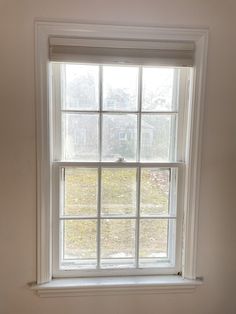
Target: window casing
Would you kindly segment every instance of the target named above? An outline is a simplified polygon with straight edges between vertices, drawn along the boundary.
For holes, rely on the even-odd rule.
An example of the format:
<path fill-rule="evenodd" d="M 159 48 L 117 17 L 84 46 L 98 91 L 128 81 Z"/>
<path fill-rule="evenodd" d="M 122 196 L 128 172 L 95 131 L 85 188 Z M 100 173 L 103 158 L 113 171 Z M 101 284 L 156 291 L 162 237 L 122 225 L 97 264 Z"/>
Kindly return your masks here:
<path fill-rule="evenodd" d="M 183 242 L 181 256 L 183 260 L 179 263 L 184 278 L 196 279 L 196 252 L 199 174 L 201 147 L 201 137 L 205 81 L 208 31 L 206 29 L 131 27 L 64 23 L 36 22 L 36 91 L 37 113 L 37 181 L 38 198 L 37 205 L 37 236 L 37 282 L 41 284 L 50 281 L 53 276 L 68 276 L 68 272 L 60 274 L 56 273 L 57 267 L 52 265 L 53 245 L 55 234 L 59 234 L 56 229 L 58 217 L 52 205 L 55 201 L 52 196 L 58 195 L 60 178 L 56 176 L 60 173 L 54 169 L 68 166 L 54 156 L 59 156 L 60 152 L 54 152 L 60 147 L 60 143 L 55 143 L 53 155 L 51 149 L 51 143 L 58 139 L 53 137 L 52 126 L 52 121 L 59 121 L 58 111 L 52 112 L 51 103 L 51 97 L 49 93 L 51 81 L 51 69 L 49 63 L 49 59 L 56 61 L 66 61 L 60 60 L 63 55 L 61 49 L 54 49 L 51 45 L 51 38 L 56 41 L 62 41 L 69 51 L 70 61 L 78 62 L 74 59 L 78 49 L 70 49 L 74 44 L 74 40 L 81 40 L 85 43 L 88 39 L 91 43 L 94 39 L 104 43 L 103 47 L 107 47 L 107 43 L 113 37 L 112 48 L 122 45 L 134 48 L 147 46 L 154 48 L 159 47 L 157 53 L 152 54 L 153 59 L 161 57 L 161 65 L 176 66 L 176 60 L 193 66 L 188 112 L 181 115 L 188 130 L 187 135 L 185 128 L 178 128 L 178 132 L 182 133 L 179 139 L 186 139 L 186 147 L 185 156 L 181 156 L 180 162 L 185 161 L 185 171 L 178 171 L 178 178 L 183 184 L 178 184 L 177 195 L 184 195 L 182 202 L 182 219 L 179 215 L 178 220 L 183 220 L 184 235 L 179 241 Z M 137 54 L 135 58 L 135 64 L 140 64 L 148 59 Z M 184 54 L 176 55 L 175 50 L 183 47 Z M 184 143 L 180 143 L 177 153 L 182 151 Z M 71 271 L 69 276 L 78 276 L 78 272 Z M 194 51 L 194 63 L 188 63 Z M 121 52 L 119 61 L 124 62 L 124 57 Z M 94 63 L 94 58 L 90 55 L 89 63 Z M 144 269 L 143 274 L 150 274 L 149 270 Z M 91 273 L 84 271 L 84 276 L 91 275 Z M 123 270 L 123 274 L 131 275 L 129 268 L 126 274 Z M 56 125 L 54 130 L 58 130 L 61 126 Z M 97 43 L 93 42 L 91 46 L 96 47 Z M 98 63 L 103 64 L 102 56 Z M 71 162 L 71 166 L 77 166 L 76 163 Z M 160 267 L 157 273 L 162 273 Z M 173 59 L 173 55 L 177 56 L 177 59 Z M 170 273 L 175 273 L 172 268 Z M 173 162 L 171 166 L 177 166 Z M 164 273 L 168 274 L 166 268 Z M 52 182 L 59 182 L 53 185 Z M 136 61 L 141 59 L 141 63 Z"/>

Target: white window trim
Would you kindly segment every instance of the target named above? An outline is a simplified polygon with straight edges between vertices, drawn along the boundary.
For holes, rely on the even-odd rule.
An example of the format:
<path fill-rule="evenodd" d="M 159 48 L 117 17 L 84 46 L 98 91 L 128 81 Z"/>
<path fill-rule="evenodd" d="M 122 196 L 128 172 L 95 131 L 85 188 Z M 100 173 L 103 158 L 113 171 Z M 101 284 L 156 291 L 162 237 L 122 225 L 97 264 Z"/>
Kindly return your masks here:
<path fill-rule="evenodd" d="M 184 227 L 185 231 L 183 250 L 183 270 L 182 274 L 183 278 L 178 279 L 171 275 L 164 285 L 160 279 L 155 279 L 152 283 L 148 284 L 139 280 L 133 285 L 145 288 L 155 284 L 157 288 L 164 287 L 165 292 L 167 287 L 172 288 L 177 286 L 192 287 L 197 285 L 196 276 L 197 242 L 199 194 L 201 152 L 201 146 L 206 73 L 208 34 L 208 30 L 204 28 L 141 27 L 131 26 L 103 25 L 68 23 L 41 22 L 36 22 L 35 50 L 36 54 L 35 64 L 36 70 L 37 142 L 37 285 L 35 288 L 38 292 L 44 289 L 49 291 L 48 287 L 54 284 L 55 280 L 52 280 L 52 223 L 51 200 L 51 181 L 52 171 L 50 163 L 51 157 L 49 142 L 50 132 L 49 128 L 50 120 L 49 108 L 50 98 L 48 94 L 48 87 L 50 83 L 48 61 L 49 47 L 48 43 L 51 36 L 59 36 L 67 38 L 84 36 L 94 38 L 134 39 L 154 41 L 163 40 L 195 43 L 195 53 L 193 95 L 193 101 L 191 119 L 191 131 L 188 142 L 190 155 L 188 161 L 186 187 Z M 59 290 L 64 291 L 67 285 L 62 283 L 64 279 L 57 279 L 57 287 L 60 287 Z M 104 279 L 100 279 L 100 285 L 110 290 L 109 286 Z M 77 280 L 77 291 L 81 291 L 81 283 Z M 120 280 L 114 287 L 122 287 Z M 98 286 L 95 281 L 94 286 Z M 130 285 L 132 291 L 134 287 Z M 62 280 L 59 284 L 58 280 Z"/>
<path fill-rule="evenodd" d="M 54 279 L 46 284 L 32 286 L 32 289 L 41 297 L 81 296 L 100 295 L 113 295 L 122 294 L 127 295 L 132 294 L 139 294 L 143 295 L 145 294 L 168 293 L 170 292 L 175 293 L 190 293 L 194 291 L 197 286 L 201 285 L 201 280 L 194 280 L 184 279 L 179 276 L 130 276 L 126 277 L 108 277 L 78 278 Z"/>

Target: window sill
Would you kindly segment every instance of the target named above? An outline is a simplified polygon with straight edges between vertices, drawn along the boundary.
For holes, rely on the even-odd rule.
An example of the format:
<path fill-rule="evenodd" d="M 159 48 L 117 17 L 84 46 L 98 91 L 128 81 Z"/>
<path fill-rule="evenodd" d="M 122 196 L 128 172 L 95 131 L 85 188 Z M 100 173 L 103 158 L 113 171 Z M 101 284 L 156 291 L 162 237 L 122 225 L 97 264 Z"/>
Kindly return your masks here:
<path fill-rule="evenodd" d="M 194 291 L 196 287 L 202 284 L 202 280 L 196 280 L 184 279 L 179 276 L 129 276 L 125 277 L 104 277 L 88 278 L 54 279 L 47 283 L 39 285 L 32 285 L 31 289 L 35 291 L 40 297 L 61 297 L 70 296 L 68 297 L 77 296 L 99 295 L 136 294 L 145 294 L 168 293 L 190 293 Z"/>

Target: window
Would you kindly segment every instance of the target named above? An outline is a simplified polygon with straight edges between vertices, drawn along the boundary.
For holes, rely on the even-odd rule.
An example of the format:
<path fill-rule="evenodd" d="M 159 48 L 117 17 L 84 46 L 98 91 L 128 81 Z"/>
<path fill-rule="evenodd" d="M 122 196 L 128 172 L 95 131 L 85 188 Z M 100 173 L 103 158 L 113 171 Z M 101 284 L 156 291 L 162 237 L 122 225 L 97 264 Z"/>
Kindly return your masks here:
<path fill-rule="evenodd" d="M 91 25 L 49 24 L 39 23 L 37 27 L 37 53 L 38 152 L 38 283 L 46 282 L 55 277 L 111 276 L 115 275 L 176 274 L 182 271 L 185 278 L 195 278 L 197 195 L 199 178 L 198 174 L 200 147 L 200 128 L 207 37 L 205 30 L 182 30 Z"/>
<path fill-rule="evenodd" d="M 79 276 L 89 274 L 100 275 L 115 273 L 142 274 L 146 271 L 153 273 L 176 273 L 180 271 L 181 250 L 182 214 L 183 193 L 179 193 L 177 202 L 177 191 L 183 184 L 184 158 L 186 151 L 186 122 L 183 116 L 187 114 L 191 67 L 170 67 L 131 65 L 113 65 L 90 63 L 52 62 L 52 108 L 54 113 L 52 120 L 54 140 L 51 144 L 53 154 L 52 161 L 55 174 L 52 185 L 60 187 L 53 195 L 53 210 L 58 218 L 54 236 L 54 272 L 55 276 L 65 273 L 68 277 L 70 271 L 77 272 Z"/>

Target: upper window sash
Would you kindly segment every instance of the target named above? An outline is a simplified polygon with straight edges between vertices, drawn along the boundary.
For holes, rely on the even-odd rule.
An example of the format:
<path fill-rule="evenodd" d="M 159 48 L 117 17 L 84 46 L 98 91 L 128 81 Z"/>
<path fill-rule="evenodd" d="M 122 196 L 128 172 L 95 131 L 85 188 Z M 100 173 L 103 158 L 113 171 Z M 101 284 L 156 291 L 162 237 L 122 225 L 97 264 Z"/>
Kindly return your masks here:
<path fill-rule="evenodd" d="M 186 141 L 186 121 L 188 115 L 186 113 L 188 105 L 188 85 L 191 74 L 189 69 L 180 68 L 174 70 L 172 92 L 172 107 L 166 111 L 155 109 L 157 110 L 149 110 L 141 109 L 142 105 L 142 92 L 143 87 L 142 76 L 143 68 L 139 67 L 138 82 L 139 80 L 137 93 L 138 95 L 138 100 L 137 109 L 133 109 L 132 111 L 120 110 L 104 110 L 102 95 L 103 94 L 102 83 L 103 77 L 99 73 L 98 86 L 99 102 L 97 110 L 81 109 L 70 108 L 66 109 L 64 104 L 65 98 L 65 63 L 51 63 L 51 70 L 53 74 L 52 94 L 53 104 L 52 108 L 53 116 L 53 141 L 52 145 L 53 149 L 53 161 L 69 161 L 74 162 L 75 160 L 63 159 L 63 153 L 62 136 L 62 116 L 68 117 L 68 115 L 87 114 L 97 115 L 98 119 L 98 159 L 93 161 L 100 161 L 105 162 L 101 154 L 102 139 L 101 137 L 103 124 L 104 124 L 102 117 L 111 117 L 117 115 L 125 116 L 125 114 L 131 114 L 137 120 L 137 137 L 136 156 L 132 162 L 140 161 L 145 162 L 142 155 L 140 156 L 141 143 L 144 139 L 141 133 L 141 120 L 153 114 L 153 116 L 159 119 L 162 115 L 171 118 L 170 128 L 171 136 L 168 140 L 170 141 L 169 154 L 168 160 L 164 160 L 167 162 L 184 161 L 186 153 L 185 145 Z M 149 162 L 162 162 L 159 160 L 149 160 Z M 76 160 L 81 162 L 86 161 L 86 160 Z M 125 159 L 124 161 L 128 162 L 130 161 Z M 112 161 L 116 162 L 119 160 L 114 160 Z"/>

